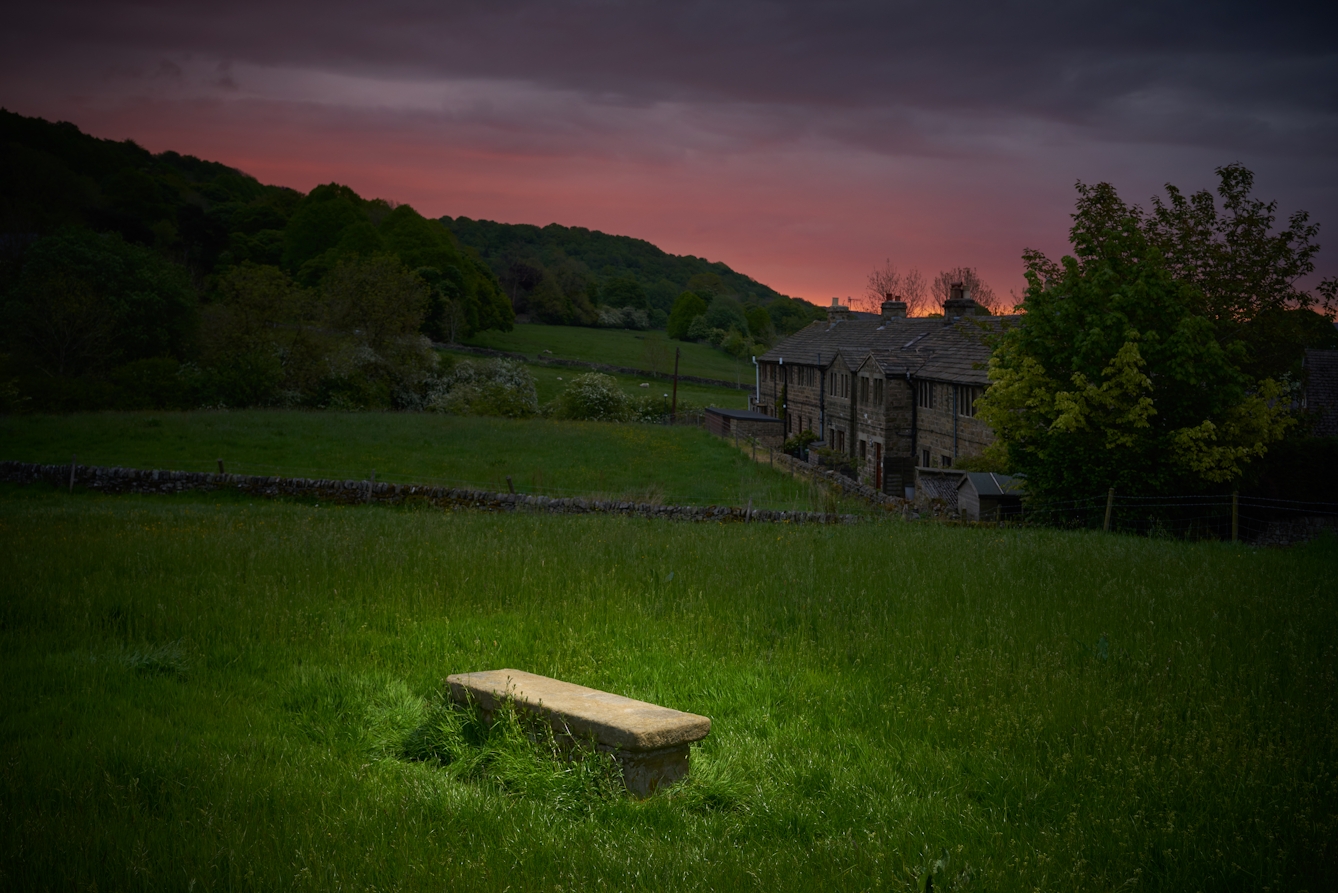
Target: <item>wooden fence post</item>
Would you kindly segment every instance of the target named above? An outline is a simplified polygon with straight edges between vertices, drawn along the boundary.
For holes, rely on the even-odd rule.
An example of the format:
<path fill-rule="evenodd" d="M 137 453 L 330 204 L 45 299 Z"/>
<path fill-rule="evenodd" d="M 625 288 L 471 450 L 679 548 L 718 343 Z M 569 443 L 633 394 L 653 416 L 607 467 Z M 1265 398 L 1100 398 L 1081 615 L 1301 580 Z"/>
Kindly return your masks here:
<path fill-rule="evenodd" d="M 372 469 L 368 486 L 366 498 L 366 501 L 370 503 L 373 497 L 373 491 L 376 478 L 374 469 Z"/>
<path fill-rule="evenodd" d="M 1108 497 L 1106 506 L 1103 530 L 1109 532 L 1110 528 L 1115 491 L 1115 487 L 1111 487 L 1108 492 Z"/>
<path fill-rule="evenodd" d="M 509 493 L 513 495 L 516 493 L 511 476 L 507 474 L 506 479 Z"/>
<path fill-rule="evenodd" d="M 217 460 L 218 472 L 220 475 L 224 475 L 226 473 L 225 470 L 224 461 L 220 458 Z"/>
<path fill-rule="evenodd" d="M 1238 491 L 1233 491 L 1232 498 L 1231 542 L 1236 543 L 1238 540 Z"/>
<path fill-rule="evenodd" d="M 75 481 L 77 459 L 77 455 L 72 455 L 69 478 L 69 492 L 72 494 Z"/>

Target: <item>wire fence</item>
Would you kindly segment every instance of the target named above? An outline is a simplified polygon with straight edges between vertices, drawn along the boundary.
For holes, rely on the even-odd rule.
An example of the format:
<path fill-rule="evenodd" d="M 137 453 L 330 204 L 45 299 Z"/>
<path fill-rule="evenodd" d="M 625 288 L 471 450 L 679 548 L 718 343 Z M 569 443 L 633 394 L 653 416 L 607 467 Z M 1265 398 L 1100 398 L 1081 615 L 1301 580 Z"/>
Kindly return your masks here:
<path fill-rule="evenodd" d="M 1283 544 L 1312 538 L 1322 530 L 1338 528 L 1338 503 L 1312 502 L 1232 494 L 1208 494 L 1181 496 L 1133 496 L 1111 493 L 1069 500 L 1023 500 L 1019 511 L 1007 519 L 1023 523 L 1065 528 L 1096 529 L 1147 536 L 1200 540 L 1220 540 Z"/>

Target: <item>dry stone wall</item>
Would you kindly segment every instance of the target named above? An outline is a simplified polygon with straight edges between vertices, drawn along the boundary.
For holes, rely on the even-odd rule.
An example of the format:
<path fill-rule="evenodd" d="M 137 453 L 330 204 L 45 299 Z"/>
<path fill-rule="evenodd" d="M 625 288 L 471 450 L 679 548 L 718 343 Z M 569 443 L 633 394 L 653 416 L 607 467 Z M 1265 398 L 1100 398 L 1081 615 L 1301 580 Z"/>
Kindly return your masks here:
<path fill-rule="evenodd" d="M 309 479 L 75 465 L 44 465 L 8 461 L 0 462 L 0 481 L 24 484 L 46 483 L 60 488 L 75 487 L 103 493 L 167 494 L 191 491 L 231 491 L 261 498 L 300 498 L 343 504 L 426 504 L 442 508 L 466 508 L 490 511 L 532 511 L 563 514 L 585 514 L 596 513 L 690 521 L 799 523 L 804 524 L 845 524 L 859 522 L 860 516 L 811 512 L 765 510 L 726 506 L 683 506 L 495 492 L 461 488 L 348 480 Z"/>

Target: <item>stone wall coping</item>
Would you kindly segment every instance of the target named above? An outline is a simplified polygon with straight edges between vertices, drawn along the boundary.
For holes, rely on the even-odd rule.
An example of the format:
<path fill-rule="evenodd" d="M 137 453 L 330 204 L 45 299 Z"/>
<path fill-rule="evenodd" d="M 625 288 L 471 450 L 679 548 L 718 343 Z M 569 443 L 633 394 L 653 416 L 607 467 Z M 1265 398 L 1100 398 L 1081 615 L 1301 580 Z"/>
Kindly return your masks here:
<path fill-rule="evenodd" d="M 685 746 L 705 738 L 712 726 L 709 718 L 515 669 L 501 669 L 450 675 L 447 680 L 452 699 L 460 703 L 475 702 L 489 713 L 509 699 L 520 709 L 543 717 L 559 732 L 577 738 L 589 739 L 604 747 L 633 753 Z"/>

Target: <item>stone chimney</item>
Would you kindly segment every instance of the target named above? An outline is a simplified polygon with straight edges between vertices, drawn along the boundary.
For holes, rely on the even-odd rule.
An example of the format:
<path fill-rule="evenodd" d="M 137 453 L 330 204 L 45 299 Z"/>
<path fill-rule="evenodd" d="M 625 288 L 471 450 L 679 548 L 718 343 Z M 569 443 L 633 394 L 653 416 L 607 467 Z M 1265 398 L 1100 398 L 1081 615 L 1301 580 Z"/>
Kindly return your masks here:
<path fill-rule="evenodd" d="M 907 303 L 896 296 L 892 294 L 888 293 L 881 305 L 881 313 L 883 324 L 894 318 L 906 318 L 908 309 Z"/>
<path fill-rule="evenodd" d="M 950 285 L 950 296 L 943 306 L 945 324 L 949 324 L 955 320 L 965 316 L 980 315 L 988 315 L 988 310 L 975 302 L 966 290 L 961 282 Z"/>
<path fill-rule="evenodd" d="M 840 321 L 851 319 L 851 311 L 849 307 L 841 305 L 838 297 L 831 298 L 831 305 L 827 310 L 829 324 L 833 324 Z"/>

